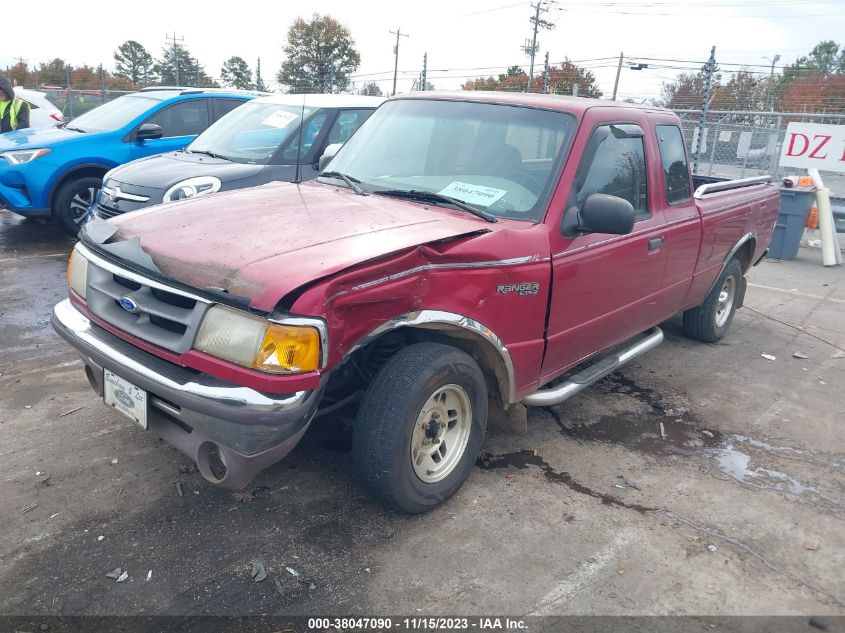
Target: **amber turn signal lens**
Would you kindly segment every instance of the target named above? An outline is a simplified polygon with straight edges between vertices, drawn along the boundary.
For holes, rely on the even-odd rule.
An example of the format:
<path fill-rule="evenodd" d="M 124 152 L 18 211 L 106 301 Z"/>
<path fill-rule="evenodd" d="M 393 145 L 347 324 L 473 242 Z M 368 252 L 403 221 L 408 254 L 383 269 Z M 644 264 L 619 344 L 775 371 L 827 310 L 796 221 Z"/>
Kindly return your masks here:
<path fill-rule="evenodd" d="M 287 326 L 269 323 L 264 338 L 254 362 L 253 367 L 259 370 L 276 373 L 297 373 L 317 370 L 319 366 L 320 352 L 320 340 L 319 333 L 315 328 L 298 326 Z"/>

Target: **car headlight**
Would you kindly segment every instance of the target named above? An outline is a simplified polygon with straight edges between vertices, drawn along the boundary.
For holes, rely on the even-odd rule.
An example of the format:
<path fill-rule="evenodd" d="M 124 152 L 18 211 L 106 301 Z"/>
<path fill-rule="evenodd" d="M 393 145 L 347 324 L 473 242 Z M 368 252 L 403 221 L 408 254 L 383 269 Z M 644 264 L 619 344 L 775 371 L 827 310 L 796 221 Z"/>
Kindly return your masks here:
<path fill-rule="evenodd" d="M 67 285 L 81 297 L 86 298 L 88 260 L 75 249 L 71 253 L 67 271 Z"/>
<path fill-rule="evenodd" d="M 10 151 L 0 153 L 0 155 L 13 165 L 18 165 L 27 163 L 52 151 L 48 148 L 42 148 L 40 149 L 34 149 Z"/>
<path fill-rule="evenodd" d="M 320 332 L 311 326 L 277 324 L 225 306 L 215 305 L 208 310 L 199 329 L 194 347 L 198 350 L 243 366 L 271 373 L 290 374 L 317 370 L 320 364 L 321 352 Z"/>
<path fill-rule="evenodd" d="M 190 198 L 217 192 L 222 186 L 220 179 L 212 176 L 202 176 L 188 179 L 180 182 L 168 189 L 164 195 L 163 202 L 168 202 Z"/>

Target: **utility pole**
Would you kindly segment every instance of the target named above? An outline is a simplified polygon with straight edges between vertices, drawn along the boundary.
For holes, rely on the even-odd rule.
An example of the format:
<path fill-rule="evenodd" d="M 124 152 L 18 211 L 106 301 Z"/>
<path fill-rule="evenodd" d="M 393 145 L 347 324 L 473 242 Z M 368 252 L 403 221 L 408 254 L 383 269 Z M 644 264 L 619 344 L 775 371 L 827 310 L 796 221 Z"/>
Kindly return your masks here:
<path fill-rule="evenodd" d="M 553 24 L 540 18 L 541 12 L 545 13 L 549 10 L 545 5 L 549 0 L 537 0 L 537 4 L 530 4 L 535 11 L 534 15 L 530 17 L 530 21 L 533 25 L 533 34 L 530 46 L 523 47 L 530 56 L 530 67 L 527 92 L 530 92 L 533 79 L 535 57 L 537 49 L 537 34 L 539 28 L 550 29 L 554 28 Z"/>
<path fill-rule="evenodd" d="M 549 65 L 549 52 L 547 51 L 545 55 L 544 69 L 543 76 L 543 93 L 547 95 L 550 91 Z"/>
<path fill-rule="evenodd" d="M 702 97 L 702 103 L 701 114 L 698 129 L 698 135 L 694 155 L 693 167 L 692 171 L 695 175 L 698 170 L 698 163 L 704 139 L 704 127 L 706 120 L 708 107 L 709 107 L 711 83 L 716 64 L 715 57 L 716 46 L 712 46 L 710 57 L 706 65 L 706 72 L 704 89 Z"/>
<path fill-rule="evenodd" d="M 401 34 L 401 27 L 399 27 L 396 32 L 390 31 L 390 33 L 396 35 L 396 43 L 394 48 L 395 62 L 394 68 L 393 89 L 392 94 L 395 95 L 396 93 L 396 89 L 398 70 L 399 39 L 401 37 L 409 37 L 409 34 Z"/>
<path fill-rule="evenodd" d="M 69 115 L 70 119 L 74 119 L 73 108 L 73 99 L 71 91 L 71 86 L 69 66 L 65 65 L 66 74 L 67 92 L 67 102 L 69 109 Z"/>
<path fill-rule="evenodd" d="M 426 92 L 427 88 L 427 53 L 424 53 L 422 70 L 421 77 L 421 90 Z"/>
<path fill-rule="evenodd" d="M 771 67 L 769 89 L 770 111 L 774 111 L 774 87 L 773 80 L 775 68 L 776 63 L 780 60 L 780 54 L 775 54 L 771 61 L 772 62 Z"/>
<path fill-rule="evenodd" d="M 261 78 L 261 61 L 260 57 L 257 58 L 256 81 L 256 91 L 264 91 L 263 82 Z"/>
<path fill-rule="evenodd" d="M 612 100 L 616 101 L 621 72 L 622 67 L 625 53 L 621 52 L 619 58 L 616 76 L 614 86 Z"/>
<path fill-rule="evenodd" d="M 180 42 L 184 42 L 184 37 L 177 38 L 175 31 L 172 36 L 166 35 L 169 44 L 172 42 L 172 48 L 174 60 L 175 76 L 175 83 L 178 87 L 180 84 L 180 62 L 177 48 L 177 39 Z"/>

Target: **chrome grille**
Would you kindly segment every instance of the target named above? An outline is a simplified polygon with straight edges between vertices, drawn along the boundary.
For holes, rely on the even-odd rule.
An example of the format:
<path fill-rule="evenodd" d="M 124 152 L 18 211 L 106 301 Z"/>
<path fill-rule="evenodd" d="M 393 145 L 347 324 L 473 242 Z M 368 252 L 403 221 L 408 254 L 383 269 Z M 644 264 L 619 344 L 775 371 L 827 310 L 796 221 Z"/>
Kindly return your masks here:
<path fill-rule="evenodd" d="M 89 261 L 87 275 L 86 301 L 92 313 L 110 324 L 143 340 L 177 353 L 184 353 L 190 349 L 204 314 L 209 304 L 203 299 L 164 286 L 156 282 L 149 280 L 85 253 Z M 127 300 L 137 308 L 130 312 L 121 305 L 121 300 Z"/>

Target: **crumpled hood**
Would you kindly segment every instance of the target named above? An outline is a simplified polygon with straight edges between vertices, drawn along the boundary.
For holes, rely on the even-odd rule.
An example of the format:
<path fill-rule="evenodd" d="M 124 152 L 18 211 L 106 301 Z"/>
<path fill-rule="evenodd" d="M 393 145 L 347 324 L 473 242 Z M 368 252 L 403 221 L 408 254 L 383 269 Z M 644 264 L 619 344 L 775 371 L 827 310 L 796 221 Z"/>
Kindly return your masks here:
<path fill-rule="evenodd" d="M 246 297 L 254 309 L 270 312 L 287 293 L 307 283 L 369 260 L 429 242 L 490 230 L 491 224 L 458 211 L 397 200 L 375 195 L 359 196 L 348 190 L 325 184 L 310 182 L 305 184 L 275 183 L 253 188 L 221 193 L 152 208 L 110 220 L 120 228 L 112 241 L 138 237 L 142 248 L 164 275 L 198 289 L 213 288 L 222 289 L 235 296 Z"/>
<path fill-rule="evenodd" d="M 140 187 L 165 189 L 185 179 L 201 176 L 213 176 L 219 178 L 223 183 L 255 175 L 263 169 L 263 165 L 239 163 L 197 154 L 191 154 L 184 152 L 172 152 L 165 154 L 152 156 L 133 161 L 114 170 L 111 175 L 112 180 Z"/>

